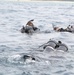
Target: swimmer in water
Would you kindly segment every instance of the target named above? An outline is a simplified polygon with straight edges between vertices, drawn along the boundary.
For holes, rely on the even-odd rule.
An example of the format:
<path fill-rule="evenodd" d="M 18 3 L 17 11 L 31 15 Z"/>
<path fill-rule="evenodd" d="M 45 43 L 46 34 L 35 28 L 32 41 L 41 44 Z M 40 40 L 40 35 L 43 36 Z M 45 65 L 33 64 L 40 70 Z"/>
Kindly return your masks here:
<path fill-rule="evenodd" d="M 36 59 L 33 57 L 28 55 L 24 55 L 23 58 L 25 62 L 27 59 L 30 59 L 35 61 Z"/>

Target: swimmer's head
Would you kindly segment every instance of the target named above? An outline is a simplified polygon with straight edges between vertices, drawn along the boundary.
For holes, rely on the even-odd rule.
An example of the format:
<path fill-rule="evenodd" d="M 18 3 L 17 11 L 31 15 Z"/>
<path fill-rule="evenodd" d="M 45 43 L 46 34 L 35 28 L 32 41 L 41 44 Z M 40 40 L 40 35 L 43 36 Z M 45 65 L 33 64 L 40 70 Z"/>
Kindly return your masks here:
<path fill-rule="evenodd" d="M 32 58 L 32 60 L 35 60 L 35 58 Z"/>
<path fill-rule="evenodd" d="M 34 21 L 34 19 L 33 19 L 29 21 Z"/>
<path fill-rule="evenodd" d="M 63 43 L 60 41 L 58 41 L 58 43 Z"/>

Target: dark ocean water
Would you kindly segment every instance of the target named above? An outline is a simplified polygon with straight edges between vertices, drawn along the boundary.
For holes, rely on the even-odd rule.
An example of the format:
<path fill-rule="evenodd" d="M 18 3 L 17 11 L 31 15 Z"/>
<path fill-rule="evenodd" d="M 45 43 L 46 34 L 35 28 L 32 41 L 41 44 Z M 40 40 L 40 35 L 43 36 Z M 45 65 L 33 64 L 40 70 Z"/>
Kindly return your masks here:
<path fill-rule="evenodd" d="M 53 24 L 60 27 L 64 27 L 64 28 L 68 26 L 69 24 L 74 25 L 74 2 L 66 3 L 68 2 L 0 2 L 0 75 L 74 75 L 74 33 L 62 32 L 63 33 L 54 32 L 52 27 L 52 23 Z M 60 40 L 68 46 L 69 50 L 68 52 L 56 51 L 46 52 L 42 52 L 38 51 L 38 47 L 43 44 L 47 42 L 50 39 Z M 35 33 L 31 35 L 25 34 L 26 33 L 22 34 L 20 31 L 21 27 L 26 24 L 28 20 L 33 19 L 35 20 L 34 23 L 38 28 L 43 31 L 48 30 L 53 31 L 50 33 Z M 28 54 L 33 56 L 37 59 L 34 63 L 34 61 L 27 60 L 29 61 L 24 62 L 21 58 L 24 54 Z"/>

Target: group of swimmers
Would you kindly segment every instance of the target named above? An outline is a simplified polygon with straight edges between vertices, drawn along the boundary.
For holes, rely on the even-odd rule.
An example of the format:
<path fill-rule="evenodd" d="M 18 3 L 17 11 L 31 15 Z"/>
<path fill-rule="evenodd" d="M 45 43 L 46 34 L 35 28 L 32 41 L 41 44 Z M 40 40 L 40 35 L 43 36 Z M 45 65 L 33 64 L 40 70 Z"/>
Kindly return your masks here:
<path fill-rule="evenodd" d="M 47 52 L 46 48 L 48 47 L 52 48 L 51 47 L 55 49 L 57 50 L 57 48 L 59 48 L 62 43 L 64 47 L 65 46 L 65 49 L 64 48 L 61 50 L 66 51 L 64 52 L 68 51 L 68 47 L 61 42 L 62 41 L 58 41 L 58 42 L 51 40 L 53 44 L 54 42 L 55 44 L 55 46 L 53 47 L 52 46 L 48 44 L 43 46 L 43 51 L 45 51 L 46 50 Z M 23 58 L 25 62 L 27 59 L 31 61 L 37 61 L 37 60 L 34 56 L 30 55 L 23 55 Z M 49 48 L 48 51 L 51 51 L 53 49 L 50 50 Z M 55 43 L 55 42 L 56 42 L 56 43 Z M 63 50 L 63 49 L 64 49 L 64 50 Z"/>
<path fill-rule="evenodd" d="M 35 31 L 35 30 L 39 28 L 35 27 L 33 23 L 34 19 L 31 20 L 26 23 L 26 30 L 24 26 L 23 25 L 23 30 L 24 28 L 25 32 L 30 33 L 28 31 L 31 29 Z M 72 27 L 73 29 L 74 27 L 70 25 L 65 29 L 57 27 L 54 27 L 54 30 L 61 31 L 71 31 Z M 55 47 L 56 50 L 57 46 L 58 48 L 60 44 L 62 44 L 61 40 L 60 42 L 59 40 Z M 44 48 L 45 48 L 45 47 L 44 46 Z"/>
<path fill-rule="evenodd" d="M 29 32 L 27 31 L 31 29 L 35 31 L 35 30 L 39 28 L 35 27 L 33 23 L 34 19 L 31 20 L 26 23 L 26 28 L 23 26 L 22 30 L 23 28 L 22 33 L 24 32 L 29 33 Z M 71 31 L 72 27 L 73 29 L 74 27 L 70 25 L 65 29 L 57 27 L 54 27 L 54 30 L 59 31 Z M 30 60 L 35 60 L 35 58 L 27 55 L 24 55 L 23 58 L 24 60 L 30 58 L 32 59 Z M 58 41 L 54 48 L 55 49 L 59 47 L 61 43 L 62 45 L 62 42 L 60 41 Z M 49 45 L 46 45 L 42 48 L 44 49 Z M 26 31 L 23 31 L 24 30 Z"/>
<path fill-rule="evenodd" d="M 35 31 L 40 28 L 35 27 L 33 23 L 34 19 L 33 19 L 27 22 L 25 27 L 23 26 L 21 30 L 22 33 L 26 32 L 24 33 L 30 33 L 32 30 Z M 57 27 L 53 27 L 53 28 L 55 31 L 64 32 L 73 32 L 74 31 L 74 27 L 70 25 L 68 25 L 68 27 L 64 29 L 64 28 Z"/>

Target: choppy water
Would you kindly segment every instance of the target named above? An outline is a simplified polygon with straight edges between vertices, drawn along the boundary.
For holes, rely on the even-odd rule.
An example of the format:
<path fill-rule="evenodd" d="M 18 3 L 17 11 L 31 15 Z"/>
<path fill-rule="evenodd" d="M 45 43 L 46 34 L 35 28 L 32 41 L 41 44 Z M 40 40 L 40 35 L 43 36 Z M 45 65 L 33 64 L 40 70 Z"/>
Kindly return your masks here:
<path fill-rule="evenodd" d="M 64 28 L 68 26 L 69 24 L 74 25 L 74 3 L 60 2 L 25 2 L 0 2 L 0 75 L 74 75 L 74 34 L 72 33 L 65 32 L 59 33 L 57 32 L 53 32 L 52 25 L 53 24 L 60 27 L 64 27 Z M 57 51 L 53 52 L 43 52 L 37 51 L 38 47 L 44 43 L 45 43 L 52 38 L 56 40 L 60 40 L 64 43 L 69 47 L 69 51 L 67 52 L 61 52 Z M 24 24 L 25 27 L 26 22 L 31 19 L 35 19 L 34 24 L 38 27 L 43 31 L 48 30 L 52 31 L 52 33 L 35 33 L 32 35 L 28 35 L 24 33 L 25 34 L 20 33 L 20 30 Z M 24 62 L 21 60 L 21 56 L 25 54 L 30 54 L 36 58 L 38 60 L 34 62 Z"/>

